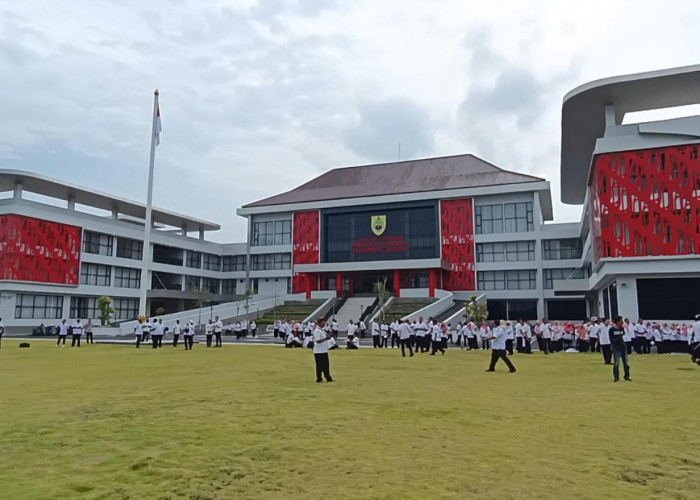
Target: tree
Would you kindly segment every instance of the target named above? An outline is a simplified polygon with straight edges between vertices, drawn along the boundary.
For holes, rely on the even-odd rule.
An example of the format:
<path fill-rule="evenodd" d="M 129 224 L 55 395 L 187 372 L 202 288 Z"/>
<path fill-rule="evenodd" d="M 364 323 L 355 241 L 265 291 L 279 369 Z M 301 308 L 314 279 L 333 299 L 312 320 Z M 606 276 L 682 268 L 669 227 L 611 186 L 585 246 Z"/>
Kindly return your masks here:
<path fill-rule="evenodd" d="M 465 309 L 466 311 L 464 316 L 468 320 L 473 321 L 476 325 L 480 327 L 488 318 L 488 312 L 487 305 L 485 301 L 477 302 L 477 296 L 473 294 L 470 298 L 470 301 L 465 304 Z"/>
<path fill-rule="evenodd" d="M 209 294 L 201 288 L 193 288 L 189 291 L 194 296 L 198 306 L 199 312 L 198 322 L 198 326 L 201 326 L 201 309 Z"/>
<path fill-rule="evenodd" d="M 383 321 L 385 314 L 385 310 L 384 312 L 385 305 L 391 294 L 386 287 L 386 279 L 383 281 L 378 281 L 374 285 L 375 292 L 377 293 L 378 302 L 380 309 L 381 317 Z"/>
<path fill-rule="evenodd" d="M 249 303 L 251 299 L 257 292 L 257 290 L 251 289 L 250 288 L 245 290 L 244 294 L 245 298 L 245 305 L 246 315 L 248 315 L 250 306 Z"/>
<path fill-rule="evenodd" d="M 101 326 L 105 326 L 108 322 L 111 315 L 115 310 L 112 306 L 113 302 L 112 298 L 108 296 L 102 296 L 98 298 L 98 309 L 100 312 L 100 316 Z"/>

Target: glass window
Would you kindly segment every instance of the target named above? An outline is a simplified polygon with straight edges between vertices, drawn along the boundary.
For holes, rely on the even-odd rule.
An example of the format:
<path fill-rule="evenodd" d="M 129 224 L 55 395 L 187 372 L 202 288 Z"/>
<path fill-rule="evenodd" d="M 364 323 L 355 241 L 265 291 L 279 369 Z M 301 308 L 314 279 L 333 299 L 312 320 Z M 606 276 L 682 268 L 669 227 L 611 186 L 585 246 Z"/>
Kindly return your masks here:
<path fill-rule="evenodd" d="M 533 202 L 522 202 L 520 203 L 509 203 L 504 205 L 504 225 L 506 233 L 534 231 Z"/>
<path fill-rule="evenodd" d="M 93 254 L 111 256 L 112 254 L 113 237 L 110 235 L 89 231 L 85 230 L 83 234 L 83 252 Z"/>
<path fill-rule="evenodd" d="M 478 243 L 476 246 L 476 250 L 477 262 L 504 262 L 504 250 L 505 246 L 504 243 Z"/>
<path fill-rule="evenodd" d="M 221 269 L 221 259 L 219 256 L 207 253 L 203 253 L 203 267 L 205 270 L 220 271 Z"/>
<path fill-rule="evenodd" d="M 253 237 L 252 246 L 291 245 L 291 238 L 292 224 L 291 220 L 279 220 L 275 221 L 253 222 Z"/>
<path fill-rule="evenodd" d="M 115 267 L 114 286 L 122 288 L 140 288 L 140 284 L 141 270 L 139 269 L 120 267 Z"/>
<path fill-rule="evenodd" d="M 16 296 L 15 319 L 60 319 L 62 314 L 63 300 L 63 296 L 49 295 L 17 294 Z"/>
<path fill-rule="evenodd" d="M 127 238 L 117 237 L 117 257 L 138 260 L 142 260 L 143 254 L 143 242 L 141 241 Z"/>
<path fill-rule="evenodd" d="M 511 271 L 507 271 L 507 289 L 510 290 L 536 289 L 536 270 L 515 270 Z"/>
<path fill-rule="evenodd" d="M 191 251 L 187 250 L 186 266 L 190 268 L 196 268 L 198 269 L 202 267 L 202 253 L 195 251 Z"/>
<path fill-rule="evenodd" d="M 582 240 L 574 238 L 572 239 L 546 240 L 543 241 L 543 256 L 544 260 L 580 259 L 582 255 Z"/>
<path fill-rule="evenodd" d="M 291 255 L 287 253 L 278 253 L 274 254 L 260 254 L 251 256 L 251 269 L 255 271 L 272 270 L 285 270 L 291 268 Z"/>
<path fill-rule="evenodd" d="M 99 318 L 100 314 L 98 306 L 98 301 L 96 297 L 82 297 L 72 296 L 70 299 L 70 318 L 91 319 Z"/>
<path fill-rule="evenodd" d="M 224 256 L 222 259 L 222 271 L 226 272 L 237 271 L 246 271 L 246 255 L 237 255 L 235 256 Z"/>
<path fill-rule="evenodd" d="M 225 279 L 221 281 L 222 285 L 222 289 L 221 293 L 225 295 L 232 295 L 236 294 L 236 288 L 237 280 L 233 279 Z"/>
<path fill-rule="evenodd" d="M 99 286 L 110 286 L 111 280 L 111 266 L 101 265 L 102 264 L 82 263 L 81 269 L 80 284 Z"/>
<path fill-rule="evenodd" d="M 496 234 L 504 232 L 503 217 L 503 205 L 497 204 L 499 205 L 484 205 L 475 207 L 475 212 L 476 234 Z"/>
<path fill-rule="evenodd" d="M 516 242 L 510 242 L 506 243 L 506 260 L 510 262 L 515 261 L 535 261 L 535 241 L 518 241 Z"/>
<path fill-rule="evenodd" d="M 197 276 L 186 275 L 185 278 L 185 290 L 199 290 L 200 288 L 200 281 L 199 283 L 200 278 Z"/>
<path fill-rule="evenodd" d="M 116 320 L 129 320 L 136 319 L 138 315 L 139 299 L 133 298 L 115 298 L 113 302 L 113 306 L 115 310 L 112 317 Z"/>
<path fill-rule="evenodd" d="M 477 271 L 477 286 L 479 290 L 505 290 L 506 286 L 505 271 Z"/>
<path fill-rule="evenodd" d="M 215 294 L 219 295 L 220 280 L 211 278 L 202 278 L 202 290 L 208 293 Z"/>
<path fill-rule="evenodd" d="M 585 268 L 559 268 L 557 269 L 543 269 L 544 287 L 546 289 L 553 289 L 553 280 L 576 279 L 583 279 L 590 276 Z"/>

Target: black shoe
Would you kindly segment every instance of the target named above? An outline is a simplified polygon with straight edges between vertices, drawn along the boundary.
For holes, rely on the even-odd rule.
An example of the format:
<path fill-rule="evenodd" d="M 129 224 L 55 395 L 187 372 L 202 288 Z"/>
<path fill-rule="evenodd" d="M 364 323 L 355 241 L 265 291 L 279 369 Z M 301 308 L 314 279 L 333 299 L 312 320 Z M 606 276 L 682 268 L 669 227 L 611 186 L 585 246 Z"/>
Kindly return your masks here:
<path fill-rule="evenodd" d="M 334 382 L 334 379 L 328 379 L 325 381 L 330 382 Z"/>
<path fill-rule="evenodd" d="M 316 383 L 321 383 L 324 381 L 322 380 L 316 380 Z"/>
<path fill-rule="evenodd" d="M 614 379 L 615 384 L 616 383 L 619 382 L 619 379 Z"/>
<path fill-rule="evenodd" d="M 484 371 L 488 372 L 493 372 L 496 370 L 490 369 L 488 369 Z"/>
<path fill-rule="evenodd" d="M 509 373 L 514 373 L 518 370 L 514 369 L 513 370 L 509 370 Z"/>
<path fill-rule="evenodd" d="M 630 378 L 625 378 L 625 381 L 631 382 L 633 380 Z"/>

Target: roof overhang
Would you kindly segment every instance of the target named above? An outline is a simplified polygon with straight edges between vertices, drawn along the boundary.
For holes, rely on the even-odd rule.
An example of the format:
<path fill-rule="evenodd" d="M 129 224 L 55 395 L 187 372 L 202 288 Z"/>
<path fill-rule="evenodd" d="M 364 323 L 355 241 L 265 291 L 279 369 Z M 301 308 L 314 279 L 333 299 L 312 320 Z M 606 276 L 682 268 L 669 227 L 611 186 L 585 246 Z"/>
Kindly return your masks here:
<path fill-rule="evenodd" d="M 121 214 L 145 221 L 147 205 L 113 196 L 91 189 L 70 184 L 31 172 L 18 170 L 0 169 L 0 192 L 15 190 L 17 183 L 21 185 L 23 191 L 29 192 L 65 201 L 72 200 L 78 204 L 109 211 L 115 210 Z M 221 225 L 153 207 L 152 212 L 152 220 L 154 224 L 161 224 L 179 228 L 186 227 L 192 231 L 202 230 L 207 231 L 219 230 Z"/>
<path fill-rule="evenodd" d="M 563 100 L 562 114 L 561 165 L 561 199 L 564 204 L 583 204 L 588 182 L 590 167 L 597 140 L 604 136 L 606 128 L 606 106 L 613 106 L 615 113 L 615 123 L 620 124 L 626 113 L 666 108 L 700 103 L 700 65 L 689 66 L 614 77 L 593 81 L 580 86 L 567 93 Z"/>

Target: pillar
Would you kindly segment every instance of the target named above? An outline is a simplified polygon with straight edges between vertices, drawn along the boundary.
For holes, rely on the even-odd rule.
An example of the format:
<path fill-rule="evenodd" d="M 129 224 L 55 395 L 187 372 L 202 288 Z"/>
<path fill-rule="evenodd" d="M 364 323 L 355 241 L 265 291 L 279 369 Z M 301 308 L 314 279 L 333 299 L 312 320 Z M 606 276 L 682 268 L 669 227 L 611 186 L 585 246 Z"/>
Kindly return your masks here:
<path fill-rule="evenodd" d="M 307 300 L 311 299 L 312 289 L 312 283 L 313 275 L 309 274 L 305 274 L 304 276 L 305 288 L 306 298 Z"/>
<path fill-rule="evenodd" d="M 401 296 L 400 290 L 401 284 L 401 274 L 400 270 L 394 270 L 393 279 L 393 283 L 394 293 L 395 297 L 400 298 Z"/>
<path fill-rule="evenodd" d="M 437 277 L 438 270 L 436 269 L 430 269 L 429 272 L 429 297 L 435 297 L 435 290 L 437 286 L 438 276 Z"/>
<path fill-rule="evenodd" d="M 350 273 L 349 278 L 349 296 L 354 296 L 355 292 L 354 274 Z"/>
<path fill-rule="evenodd" d="M 71 196 L 69 196 L 67 200 L 67 209 L 72 211 L 75 210 L 75 198 Z"/>
<path fill-rule="evenodd" d="M 23 187 L 22 183 L 18 182 L 17 182 L 14 187 L 13 198 L 16 199 L 22 199 Z"/>
<path fill-rule="evenodd" d="M 336 275 L 336 291 L 337 297 L 342 297 L 342 289 L 343 281 L 342 283 L 343 276 L 341 272 L 337 272 Z"/>

